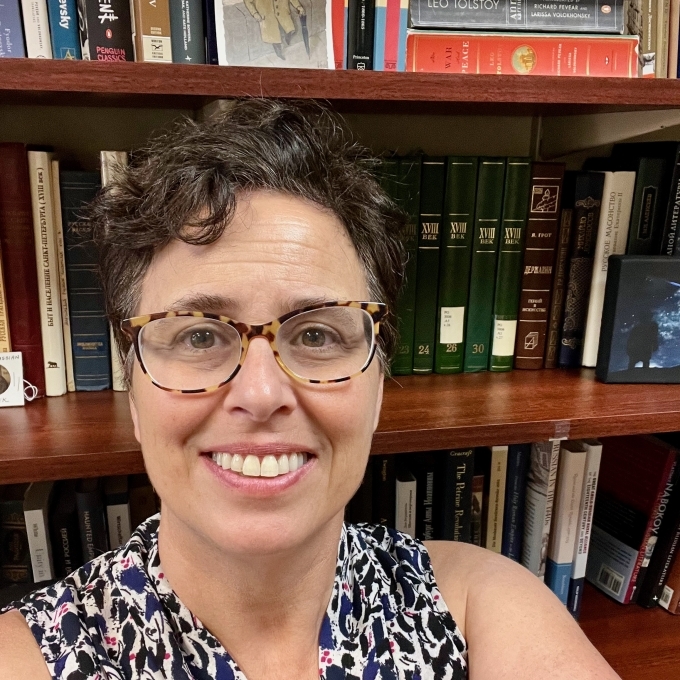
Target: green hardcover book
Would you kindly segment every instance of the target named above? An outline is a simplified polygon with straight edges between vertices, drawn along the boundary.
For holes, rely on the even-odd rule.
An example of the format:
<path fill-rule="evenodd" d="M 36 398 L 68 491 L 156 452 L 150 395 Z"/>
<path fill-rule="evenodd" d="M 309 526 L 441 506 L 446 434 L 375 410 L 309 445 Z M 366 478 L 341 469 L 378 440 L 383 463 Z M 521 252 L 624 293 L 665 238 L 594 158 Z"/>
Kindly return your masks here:
<path fill-rule="evenodd" d="M 529 196 L 531 185 L 531 160 L 527 158 L 509 158 L 507 162 L 502 218 L 493 307 L 493 326 L 491 340 L 491 355 L 489 363 L 489 370 L 499 372 L 512 370 L 514 353 L 523 260 L 523 248 L 528 214 Z"/>
<path fill-rule="evenodd" d="M 433 369 L 436 334 L 437 304 L 440 241 L 446 170 L 446 159 L 442 157 L 423 157 L 422 164 L 418 242 L 414 343 L 413 372 L 419 374 L 431 373 Z"/>
<path fill-rule="evenodd" d="M 503 203 L 503 196 L 506 162 L 505 158 L 482 158 L 479 162 L 469 295 L 468 300 L 468 315 L 465 336 L 464 372 L 486 371 L 489 363 L 495 277 Z"/>
<path fill-rule="evenodd" d="M 458 373 L 463 371 L 464 325 L 468 294 L 478 163 L 477 157 L 448 157 L 443 221 L 442 227 L 438 300 L 437 337 L 435 349 L 435 373 Z"/>
<path fill-rule="evenodd" d="M 405 270 L 405 279 L 397 305 L 399 340 L 397 352 L 392 365 L 392 375 L 405 375 L 413 373 L 413 345 L 415 314 L 418 243 L 418 230 L 420 199 L 421 171 L 421 157 L 403 157 L 399 161 L 397 189 L 399 204 L 409 217 L 405 232 L 402 237 L 408 258 Z"/>

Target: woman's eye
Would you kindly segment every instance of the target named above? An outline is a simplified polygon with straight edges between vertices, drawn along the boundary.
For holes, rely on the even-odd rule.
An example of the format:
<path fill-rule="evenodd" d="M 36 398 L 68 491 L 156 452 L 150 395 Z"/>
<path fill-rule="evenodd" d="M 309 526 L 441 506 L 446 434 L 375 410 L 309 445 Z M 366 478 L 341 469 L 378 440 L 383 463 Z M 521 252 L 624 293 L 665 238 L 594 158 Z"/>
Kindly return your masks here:
<path fill-rule="evenodd" d="M 193 348 L 198 349 L 208 349 L 214 346 L 215 342 L 215 336 L 211 331 L 205 330 L 197 330 L 192 333 L 190 337 L 190 343 Z"/>
<path fill-rule="evenodd" d="M 326 335 L 323 330 L 316 328 L 304 330 L 301 339 L 303 345 L 310 347 L 322 347 L 324 344 L 326 339 Z"/>

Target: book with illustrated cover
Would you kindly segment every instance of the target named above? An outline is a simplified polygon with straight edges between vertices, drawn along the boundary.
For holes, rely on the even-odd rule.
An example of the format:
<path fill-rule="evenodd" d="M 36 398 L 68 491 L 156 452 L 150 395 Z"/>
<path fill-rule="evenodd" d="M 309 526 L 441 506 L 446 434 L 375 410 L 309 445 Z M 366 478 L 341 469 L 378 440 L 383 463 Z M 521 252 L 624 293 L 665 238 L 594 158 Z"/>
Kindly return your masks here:
<path fill-rule="evenodd" d="M 133 41 L 131 6 L 129 0 L 78 0 L 78 17 L 80 36 L 81 52 L 83 60 L 104 61 L 135 61 Z"/>

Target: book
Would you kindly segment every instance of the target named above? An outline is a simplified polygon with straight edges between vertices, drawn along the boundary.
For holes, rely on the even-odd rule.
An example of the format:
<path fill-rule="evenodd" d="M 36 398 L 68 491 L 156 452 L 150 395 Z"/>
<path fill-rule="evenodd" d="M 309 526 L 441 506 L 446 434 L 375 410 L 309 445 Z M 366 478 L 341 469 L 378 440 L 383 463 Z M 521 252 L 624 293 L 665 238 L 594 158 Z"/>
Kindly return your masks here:
<path fill-rule="evenodd" d="M 553 272 L 553 278 L 552 291 L 549 310 L 544 364 L 544 368 L 556 368 L 558 364 L 558 353 L 561 337 L 562 324 L 565 306 L 565 292 L 574 207 L 576 172 L 565 172 L 563 197 L 561 209 L 555 261 Z"/>
<path fill-rule="evenodd" d="M 24 42 L 21 12 L 21 0 L 3 0 L 3 3 L 0 7 L 0 58 L 12 58 L 27 57 Z"/>
<path fill-rule="evenodd" d="M 596 375 L 601 381 L 609 383 L 680 383 L 680 309 L 678 305 L 680 284 L 680 259 L 655 256 L 626 256 L 610 256 L 603 307 L 602 322 L 597 358 Z"/>
<path fill-rule="evenodd" d="M 484 511 L 484 492 L 485 478 L 484 461 L 482 456 L 475 456 L 472 484 L 471 537 L 471 543 L 481 547 L 482 543 L 482 526 Z"/>
<path fill-rule="evenodd" d="M 667 78 L 669 43 L 669 28 L 670 0 L 657 0 L 656 5 L 657 12 L 656 15 L 656 50 L 657 59 L 655 65 L 655 78 Z"/>
<path fill-rule="evenodd" d="M 445 73 L 512 74 L 570 76 L 587 75 L 591 77 L 637 77 L 638 36 L 606 36 L 518 33 L 478 33 L 419 31 L 409 31 L 407 42 L 407 70 L 416 72 Z"/>
<path fill-rule="evenodd" d="M 523 534 L 527 477 L 531 455 L 531 444 L 518 444 L 508 446 L 508 453 L 502 540 L 501 553 L 514 561 L 519 562 L 521 558 Z"/>
<path fill-rule="evenodd" d="M 202 0 L 202 4 L 204 17 L 204 25 L 206 52 L 206 63 L 215 65 L 219 65 L 219 59 L 217 35 L 216 14 L 216 4 L 214 0 Z"/>
<path fill-rule="evenodd" d="M 416 531 L 416 502 L 417 484 L 415 476 L 405 468 L 398 471 L 396 475 L 395 486 L 395 529 L 399 531 L 407 534 L 414 538 Z"/>
<path fill-rule="evenodd" d="M 67 392 L 63 330 L 61 315 L 61 297 L 59 285 L 59 267 L 54 213 L 56 208 L 53 203 L 52 178 L 52 154 L 41 151 L 28 151 L 28 160 L 32 207 L 36 264 L 38 273 L 38 284 L 41 330 L 46 391 L 46 396 L 59 396 Z"/>
<path fill-rule="evenodd" d="M 206 59 L 205 46 L 203 31 L 203 5 L 201 0 L 169 0 L 169 9 L 170 17 L 172 61 L 176 63 L 193 64 L 204 64 Z"/>
<path fill-rule="evenodd" d="M 53 481 L 31 482 L 24 496 L 24 511 L 34 583 L 54 579 L 54 570 L 48 518 L 54 485 Z"/>
<path fill-rule="evenodd" d="M 26 525 L 23 508 L 24 496 L 29 484 L 25 483 L 0 487 L 0 583 L 32 583 L 31 559 L 30 555 Z"/>
<path fill-rule="evenodd" d="M 130 2 L 126 0 L 77 0 L 78 6 L 79 33 L 82 59 L 100 61 L 134 61 L 134 50 L 132 32 L 132 19 Z"/>
<path fill-rule="evenodd" d="M 348 0 L 332 0 L 331 5 L 331 17 L 333 42 L 333 52 L 334 66 L 336 70 L 342 70 L 347 68 L 347 34 L 348 12 Z"/>
<path fill-rule="evenodd" d="M 103 500 L 99 478 L 80 479 L 76 489 L 76 502 L 78 510 L 78 514 L 82 552 L 85 563 L 90 561 L 108 550 L 108 542 Z"/>
<path fill-rule="evenodd" d="M 567 603 L 580 516 L 579 512 L 587 452 L 580 442 L 564 442 L 560 450 L 556 490 L 554 504 L 553 519 L 546 563 L 545 582 L 563 604 Z"/>
<path fill-rule="evenodd" d="M 172 62 L 172 53 L 169 0 L 132 0 L 133 16 L 133 40 L 135 48 L 135 62 L 147 62 L 168 63 Z"/>
<path fill-rule="evenodd" d="M 659 254 L 669 256 L 673 256 L 676 250 L 676 244 L 678 237 L 678 221 L 680 214 L 680 144 L 678 144 L 676 150 L 676 155 L 672 162 L 672 168 L 671 181 L 669 187 L 669 197 L 659 250 Z"/>
<path fill-rule="evenodd" d="M 369 458 L 362 481 L 346 509 L 346 521 L 353 523 L 371 523 L 373 520 L 373 466 Z"/>
<path fill-rule="evenodd" d="M 599 172 L 578 173 L 575 183 L 573 227 L 568 267 L 568 278 L 559 355 L 559 366 L 576 368 L 582 364 L 583 339 L 594 261 L 595 247 L 600 221 L 600 216 L 605 177 L 605 173 Z"/>
<path fill-rule="evenodd" d="M 662 594 L 659 601 L 659 605 L 665 609 L 670 613 L 676 615 L 680 615 L 680 559 L 676 558 L 672 563 L 666 583 L 663 588 Z"/>
<path fill-rule="evenodd" d="M 574 618 L 578 620 L 580 613 L 592 527 L 596 494 L 598 483 L 602 449 L 602 444 L 596 440 L 583 440 L 582 444 L 586 450 L 586 458 L 578 517 L 578 533 L 576 539 L 572 564 L 567 602 L 567 608 Z"/>
<path fill-rule="evenodd" d="M 669 14 L 669 33 L 668 56 L 668 60 L 666 77 L 677 79 L 678 45 L 680 38 L 680 0 L 671 0 Z"/>
<path fill-rule="evenodd" d="M 100 188 L 100 175 L 96 172 L 62 171 L 60 182 L 62 201 L 62 219 L 64 224 L 65 234 L 67 280 L 72 338 L 75 384 L 78 391 L 91 391 L 111 388 L 111 373 L 109 331 L 106 317 L 103 292 L 98 273 L 98 255 L 92 239 L 92 225 L 80 219 L 83 208 L 95 197 Z"/>
<path fill-rule="evenodd" d="M 424 28 L 491 30 L 501 31 L 512 30 L 598 33 L 621 34 L 624 30 L 624 1 L 620 0 L 609 3 L 605 0 L 568 0 L 564 3 L 535 5 L 528 0 L 501 0 L 494 2 L 433 2 L 429 0 L 411 0 L 411 22 L 413 27 Z"/>
<path fill-rule="evenodd" d="M 131 531 L 128 479 L 125 475 L 104 478 L 103 487 L 109 540 L 108 544 L 111 550 L 124 545 L 130 539 Z"/>
<path fill-rule="evenodd" d="M 629 0 L 625 5 L 626 17 L 626 32 L 639 39 L 639 53 L 638 57 L 639 63 L 638 67 L 640 77 L 654 78 L 656 74 L 656 8 L 657 0 Z"/>
<path fill-rule="evenodd" d="M 441 526 L 440 540 L 450 540 L 470 543 L 472 539 L 471 515 L 472 511 L 472 483 L 474 471 L 474 448 L 449 450 L 444 452 Z"/>
<path fill-rule="evenodd" d="M 442 217 L 446 171 L 446 160 L 442 157 L 423 157 L 421 175 L 420 207 L 418 245 L 414 334 L 413 372 L 421 374 L 433 372 L 436 336 L 437 304 Z"/>
<path fill-rule="evenodd" d="M 465 331 L 464 357 L 463 370 L 467 372 L 487 371 L 491 349 L 491 340 L 493 324 L 494 278 L 488 274 L 496 271 L 500 238 L 504 187 L 506 171 L 506 159 L 487 157 L 479 160 L 470 274 Z"/>
<path fill-rule="evenodd" d="M 582 365 L 588 367 L 596 367 L 609 255 L 625 253 L 632 204 L 635 179 L 635 172 L 622 171 L 605 173 L 601 214 L 594 253 L 594 262 L 584 334 Z"/>
<path fill-rule="evenodd" d="M 441 492 L 442 468 L 442 459 L 441 452 L 418 453 L 412 460 L 412 471 L 416 478 L 416 538 L 420 540 L 439 540 L 441 533 L 441 510 L 443 501 Z"/>
<path fill-rule="evenodd" d="M 30 185 L 27 155 L 24 145 L 13 143 L 0 143 L 0 240 L 3 262 L 3 271 L 13 351 L 22 351 L 23 378 L 36 387 L 40 396 L 45 396 L 45 376 L 42 345 L 38 283 L 31 204 Z"/>
<path fill-rule="evenodd" d="M 526 234 L 516 338 L 514 367 L 521 369 L 537 369 L 543 367 L 548 326 L 549 307 L 554 280 L 553 273 L 556 254 L 563 180 L 565 167 L 562 163 L 533 163 L 528 222 Z"/>
<path fill-rule="evenodd" d="M 525 506 L 524 532 L 521 563 L 535 575 L 544 580 L 549 537 L 552 520 L 552 514 L 560 448 L 560 440 L 550 440 L 532 444 L 530 465 L 527 483 Z"/>
<path fill-rule="evenodd" d="M 134 531 L 140 524 L 150 517 L 157 513 L 159 508 L 158 501 L 150 481 L 146 474 L 137 474 L 129 476 L 129 500 L 130 506 L 131 526 Z"/>
<path fill-rule="evenodd" d="M 440 258 L 440 273 L 438 291 L 437 341 L 435 348 L 434 369 L 436 373 L 458 373 L 463 371 L 465 321 L 468 298 L 478 164 L 477 157 L 452 156 L 447 159 L 446 182 Z"/>
<path fill-rule="evenodd" d="M 523 259 L 523 253 L 528 214 L 530 185 L 531 181 L 531 161 L 527 158 L 511 158 L 507 162 L 499 249 L 492 314 L 493 322 L 489 363 L 489 370 L 499 372 L 512 370 L 514 361 L 515 344 Z"/>
<path fill-rule="evenodd" d="M 67 480 L 57 483 L 54 493 L 54 501 L 49 516 L 50 531 L 54 566 L 55 578 L 60 579 L 64 578 L 81 566 L 83 562 L 82 556 L 76 499 L 76 480 Z"/>
<path fill-rule="evenodd" d="M 76 0 L 47 0 L 47 5 L 52 45 L 52 55 L 54 59 L 81 59 L 81 52 L 78 27 L 77 5 Z"/>
<path fill-rule="evenodd" d="M 52 59 L 52 49 L 50 33 L 48 13 L 46 0 L 21 0 L 24 32 L 27 57 L 32 58 L 37 58 Z"/>
<path fill-rule="evenodd" d="M 405 71 L 405 41 L 408 22 L 408 0 L 375 0 L 375 34 L 373 70 L 386 71 Z"/>
<path fill-rule="evenodd" d="M 6 292 L 6 287 L 4 281 L 4 277 L 1 253 L 0 247 L 0 352 L 5 353 L 12 351 Z"/>
<path fill-rule="evenodd" d="M 375 456 L 370 459 L 373 466 L 373 522 L 379 524 L 390 527 L 395 527 L 396 489 L 396 459 L 394 455 Z"/>
<path fill-rule="evenodd" d="M 246 0 L 226 4 L 221 0 L 215 0 L 211 3 L 214 9 L 218 58 L 219 65 L 229 65 L 327 69 L 334 67 L 333 30 L 331 7 L 332 0 L 317 0 L 308 5 L 297 0 L 291 0 L 287 3 L 263 3 Z M 370 22 L 371 52 L 367 55 L 372 60 L 373 18 L 373 6 L 371 1 L 370 17 L 366 16 L 366 23 Z M 352 9 L 351 3 L 349 9 L 349 26 L 351 31 Z M 350 51 L 348 38 L 348 68 L 350 68 Z"/>
<path fill-rule="evenodd" d="M 508 446 L 495 446 L 491 447 L 490 472 L 488 479 L 488 508 L 486 515 L 485 547 L 493 552 L 501 553 L 502 546 L 506 484 L 508 450 Z"/>
<path fill-rule="evenodd" d="M 375 0 L 349 0 L 348 7 L 347 48 L 347 68 L 354 70 L 373 70 L 374 42 Z"/>
<path fill-rule="evenodd" d="M 646 436 L 631 436 L 604 439 L 599 484 L 595 507 L 590 550 L 586 573 L 587 580 L 622 604 L 630 603 L 636 588 L 639 574 L 644 562 L 652 557 L 654 546 L 654 520 L 676 464 L 676 453 L 673 447 L 657 438 Z"/>

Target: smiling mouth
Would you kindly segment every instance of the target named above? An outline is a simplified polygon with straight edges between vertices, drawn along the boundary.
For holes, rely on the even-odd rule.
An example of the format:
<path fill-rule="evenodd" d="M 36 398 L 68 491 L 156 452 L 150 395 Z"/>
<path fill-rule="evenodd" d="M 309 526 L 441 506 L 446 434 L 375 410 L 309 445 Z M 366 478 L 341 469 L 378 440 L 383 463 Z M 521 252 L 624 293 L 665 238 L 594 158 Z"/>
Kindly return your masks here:
<path fill-rule="evenodd" d="M 286 475 L 296 471 L 308 462 L 311 455 L 306 452 L 300 452 L 278 455 L 267 455 L 260 457 L 251 454 L 244 456 L 240 454 L 235 454 L 220 452 L 213 452 L 209 454 L 215 464 L 225 470 L 229 470 L 242 476 L 251 477 L 263 477 L 272 478 Z"/>

